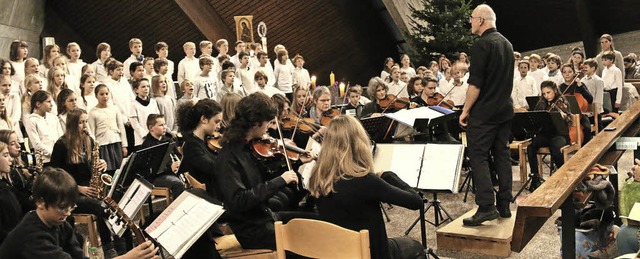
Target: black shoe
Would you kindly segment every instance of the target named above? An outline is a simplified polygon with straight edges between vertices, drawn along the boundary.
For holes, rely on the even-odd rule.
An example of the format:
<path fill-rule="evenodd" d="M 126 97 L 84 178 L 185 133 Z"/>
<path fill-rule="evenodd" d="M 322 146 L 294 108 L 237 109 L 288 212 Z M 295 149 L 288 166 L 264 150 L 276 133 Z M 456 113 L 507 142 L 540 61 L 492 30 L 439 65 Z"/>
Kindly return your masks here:
<path fill-rule="evenodd" d="M 494 208 L 486 212 L 482 212 L 478 211 L 471 217 L 463 219 L 463 224 L 466 226 L 478 226 L 482 224 L 483 222 L 496 219 L 499 217 L 499 212 Z"/>
<path fill-rule="evenodd" d="M 499 202 L 496 207 L 501 218 L 509 218 L 511 217 L 511 213 L 510 209 L 509 204 L 508 202 L 505 203 Z"/>

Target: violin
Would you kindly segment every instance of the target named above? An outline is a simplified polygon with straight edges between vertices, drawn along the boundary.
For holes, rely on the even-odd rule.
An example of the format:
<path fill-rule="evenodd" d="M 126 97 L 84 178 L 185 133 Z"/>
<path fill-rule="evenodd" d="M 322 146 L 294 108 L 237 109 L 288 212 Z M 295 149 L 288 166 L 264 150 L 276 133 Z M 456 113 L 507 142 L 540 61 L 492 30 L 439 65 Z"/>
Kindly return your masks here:
<path fill-rule="evenodd" d="M 340 115 L 340 110 L 333 108 L 332 108 L 328 110 L 324 112 L 323 112 L 320 123 L 322 126 L 326 126 L 330 123 L 333 118 L 339 115 Z"/>
<path fill-rule="evenodd" d="M 285 116 L 282 120 L 283 124 L 283 129 L 289 130 L 293 129 L 297 126 L 300 131 L 307 134 L 314 133 L 319 129 L 322 125 L 317 124 L 313 119 L 309 118 L 301 118 L 291 113 Z"/>
<path fill-rule="evenodd" d="M 438 106 L 449 109 L 453 109 L 455 105 L 453 101 L 451 100 L 442 101 L 444 100 L 444 96 L 443 95 L 439 93 L 435 93 L 434 97 L 429 97 L 426 101 L 428 106 Z"/>
<path fill-rule="evenodd" d="M 378 101 L 378 105 L 384 110 L 391 108 L 399 109 L 403 109 L 408 108 L 410 104 L 410 100 L 409 99 L 405 97 L 401 97 L 399 98 L 392 94 L 387 94 L 387 96 L 383 99 L 379 99 Z"/>
<path fill-rule="evenodd" d="M 300 157 L 300 154 L 306 154 L 307 151 L 296 146 L 294 142 L 290 139 L 284 138 L 284 145 L 276 139 L 266 134 L 262 138 L 258 139 L 254 139 L 251 144 L 254 156 L 260 160 L 265 160 L 274 158 L 279 157 L 297 161 Z"/>
<path fill-rule="evenodd" d="M 206 137 L 207 146 L 211 151 L 216 152 L 217 152 L 222 149 L 222 147 L 220 143 L 219 143 L 222 137 L 222 134 L 218 132 L 214 132 L 214 134 Z"/>

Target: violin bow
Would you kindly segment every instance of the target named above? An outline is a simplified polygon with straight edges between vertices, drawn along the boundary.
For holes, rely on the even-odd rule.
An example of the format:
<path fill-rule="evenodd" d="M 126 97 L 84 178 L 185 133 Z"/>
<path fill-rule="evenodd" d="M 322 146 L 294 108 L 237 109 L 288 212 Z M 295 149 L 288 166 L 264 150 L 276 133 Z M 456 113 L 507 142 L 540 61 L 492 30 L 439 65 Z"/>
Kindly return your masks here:
<path fill-rule="evenodd" d="M 397 100 L 399 94 L 400 93 L 406 88 L 408 84 L 404 84 L 406 85 L 402 87 L 398 92 L 398 93 L 396 93 L 395 97 L 387 107 L 385 107 L 381 113 L 385 113 L 388 108 L 391 107 L 391 104 L 395 103 L 396 99 Z"/>
<path fill-rule="evenodd" d="M 440 106 L 440 104 L 442 104 L 445 100 L 445 99 L 452 91 L 456 86 L 454 85 L 443 97 L 441 101 L 434 106 Z"/>
<path fill-rule="evenodd" d="M 282 146 L 284 153 L 285 160 L 289 171 L 293 170 L 292 169 L 291 163 L 286 153 L 286 149 L 284 140 L 279 122 L 278 116 L 275 116 L 276 124 L 277 129 L 279 134 L 279 138 L 283 146 Z"/>

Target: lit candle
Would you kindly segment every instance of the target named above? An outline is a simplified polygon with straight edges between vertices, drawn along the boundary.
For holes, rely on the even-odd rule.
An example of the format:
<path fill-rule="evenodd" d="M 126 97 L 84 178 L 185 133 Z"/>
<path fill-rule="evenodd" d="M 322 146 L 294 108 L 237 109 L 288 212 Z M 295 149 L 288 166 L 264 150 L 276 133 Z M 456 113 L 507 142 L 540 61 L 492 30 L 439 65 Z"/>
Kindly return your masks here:
<path fill-rule="evenodd" d="M 331 70 L 330 79 L 330 86 L 333 86 L 335 82 L 335 76 L 333 72 Z"/>
<path fill-rule="evenodd" d="M 340 83 L 339 85 L 340 97 L 343 97 L 345 92 L 345 85 L 344 83 Z"/>
<path fill-rule="evenodd" d="M 311 84 L 313 90 L 316 86 L 316 81 L 317 77 L 315 75 L 311 77 Z"/>

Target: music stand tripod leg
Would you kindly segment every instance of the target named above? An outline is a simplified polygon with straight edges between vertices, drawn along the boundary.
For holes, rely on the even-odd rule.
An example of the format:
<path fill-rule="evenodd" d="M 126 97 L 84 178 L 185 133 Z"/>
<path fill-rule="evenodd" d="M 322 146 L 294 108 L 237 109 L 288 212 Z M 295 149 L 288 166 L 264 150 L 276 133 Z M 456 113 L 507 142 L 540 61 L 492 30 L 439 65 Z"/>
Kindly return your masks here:
<path fill-rule="evenodd" d="M 436 259 L 440 259 L 439 258 L 432 249 L 428 247 L 427 243 L 426 230 L 426 221 L 425 217 L 426 211 L 424 205 L 424 204 L 428 202 L 423 193 L 419 192 L 420 195 L 423 199 L 423 205 L 420 209 L 418 220 L 420 221 L 421 235 L 421 239 L 424 250 L 427 258 L 431 256 Z M 411 229 L 407 230 L 410 231 Z"/>
<path fill-rule="evenodd" d="M 424 220 L 424 213 L 426 213 L 425 204 L 429 204 L 429 202 L 426 198 L 422 192 L 418 191 L 418 193 L 421 197 L 423 201 L 423 205 L 420 210 L 420 214 L 414 221 L 410 226 L 405 232 L 405 236 L 408 236 L 411 231 L 419 222 L 419 221 Z"/>

